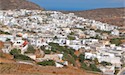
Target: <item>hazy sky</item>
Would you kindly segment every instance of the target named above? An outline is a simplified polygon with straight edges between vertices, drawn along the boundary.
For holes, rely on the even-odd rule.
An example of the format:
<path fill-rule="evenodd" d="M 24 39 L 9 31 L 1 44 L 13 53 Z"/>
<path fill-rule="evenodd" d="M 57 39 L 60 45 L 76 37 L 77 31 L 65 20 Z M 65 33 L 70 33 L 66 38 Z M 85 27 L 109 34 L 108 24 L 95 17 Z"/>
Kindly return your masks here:
<path fill-rule="evenodd" d="M 34 2 L 44 8 L 48 10 L 85 10 L 92 9 L 101 8 L 105 8 L 120 7 L 125 7 L 125 0 L 32 0 L 30 1 Z"/>

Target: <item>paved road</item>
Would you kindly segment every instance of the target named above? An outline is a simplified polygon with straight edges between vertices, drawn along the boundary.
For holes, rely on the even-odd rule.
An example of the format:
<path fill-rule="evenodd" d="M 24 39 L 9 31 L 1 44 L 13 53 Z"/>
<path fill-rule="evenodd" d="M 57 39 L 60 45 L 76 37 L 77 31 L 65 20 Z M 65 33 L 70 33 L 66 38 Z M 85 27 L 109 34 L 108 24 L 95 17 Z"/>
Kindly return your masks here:
<path fill-rule="evenodd" d="M 124 68 L 117 74 L 120 75 L 125 75 L 125 68 Z"/>

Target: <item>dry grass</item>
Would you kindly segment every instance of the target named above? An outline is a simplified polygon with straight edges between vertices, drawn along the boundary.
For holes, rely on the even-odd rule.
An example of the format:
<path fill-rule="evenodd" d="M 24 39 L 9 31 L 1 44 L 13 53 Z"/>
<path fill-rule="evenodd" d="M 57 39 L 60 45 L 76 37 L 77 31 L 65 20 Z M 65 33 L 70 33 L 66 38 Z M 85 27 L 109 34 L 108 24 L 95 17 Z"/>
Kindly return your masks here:
<path fill-rule="evenodd" d="M 3 75 L 98 75 L 100 74 L 89 73 L 85 71 L 79 69 L 73 68 L 58 68 L 50 66 L 42 67 L 43 66 L 32 65 L 24 64 L 20 64 L 14 63 L 16 64 L 12 63 L 3 63 L 5 64 L 0 64 L 0 74 Z"/>

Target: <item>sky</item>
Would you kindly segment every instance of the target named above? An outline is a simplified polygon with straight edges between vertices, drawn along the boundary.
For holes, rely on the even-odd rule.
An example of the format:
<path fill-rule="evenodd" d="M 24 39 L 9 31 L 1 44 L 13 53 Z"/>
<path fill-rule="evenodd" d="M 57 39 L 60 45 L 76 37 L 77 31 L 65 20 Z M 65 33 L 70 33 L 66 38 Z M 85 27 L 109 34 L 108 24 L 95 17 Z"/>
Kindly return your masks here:
<path fill-rule="evenodd" d="M 72 11 L 83 10 L 87 10 L 101 8 L 110 8 L 121 7 L 125 7 L 125 0 L 29 0 L 39 5 L 47 10 L 65 10 Z"/>

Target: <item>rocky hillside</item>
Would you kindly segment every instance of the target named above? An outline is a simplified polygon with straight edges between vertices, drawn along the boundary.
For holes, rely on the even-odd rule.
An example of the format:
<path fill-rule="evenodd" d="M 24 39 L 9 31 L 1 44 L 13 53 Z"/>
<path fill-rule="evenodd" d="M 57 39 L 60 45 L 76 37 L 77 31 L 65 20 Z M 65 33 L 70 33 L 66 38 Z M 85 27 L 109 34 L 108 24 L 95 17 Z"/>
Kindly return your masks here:
<path fill-rule="evenodd" d="M 50 66 L 42 67 L 44 66 L 39 66 L 24 64 L 10 63 L 3 63 L 1 64 L 0 65 L 0 75 L 18 75 L 16 74 L 21 75 L 101 75 L 101 74 L 89 72 L 86 72 L 86 71 L 74 68 L 58 68 Z"/>
<path fill-rule="evenodd" d="M 29 0 L 0 0 L 0 9 L 3 10 L 17 9 L 33 9 L 31 10 L 42 9 L 43 11 L 43 8 L 42 8 L 37 5 L 33 3 L 28 1 Z"/>
<path fill-rule="evenodd" d="M 125 8 L 107 8 L 103 9 L 98 9 L 92 10 L 80 11 L 72 12 L 76 14 L 74 15 L 77 15 L 81 17 L 87 18 L 88 19 L 92 19 L 106 23 L 113 24 L 111 25 L 125 26 Z M 70 12 L 65 12 L 63 13 L 68 13 L 73 11 L 68 11 Z"/>
<path fill-rule="evenodd" d="M 34 60 L 34 64 L 30 64 L 26 63 L 28 64 L 24 63 L 26 64 L 22 63 L 18 63 L 18 61 L 15 61 L 12 56 L 12 55 L 7 54 L 3 53 L 0 52 L 0 75 L 101 75 L 101 73 L 96 72 L 88 71 L 78 68 L 72 66 L 68 66 L 63 68 L 57 68 L 53 66 L 44 66 L 36 65 Z"/>

